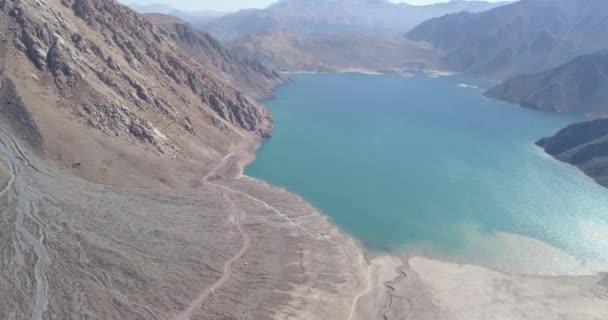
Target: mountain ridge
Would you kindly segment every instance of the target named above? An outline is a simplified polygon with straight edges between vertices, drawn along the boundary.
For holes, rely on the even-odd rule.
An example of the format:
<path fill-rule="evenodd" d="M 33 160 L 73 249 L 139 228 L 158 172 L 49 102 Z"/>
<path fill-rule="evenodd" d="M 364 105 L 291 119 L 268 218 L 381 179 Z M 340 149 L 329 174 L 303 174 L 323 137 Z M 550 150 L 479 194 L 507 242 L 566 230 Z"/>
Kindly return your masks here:
<path fill-rule="evenodd" d="M 38 6 L 35 1 L 1 1 L 0 8 L 4 11 L 2 24 L 5 40 L 1 45 L 4 80 L 14 83 L 15 93 L 30 116 L 29 128 L 38 128 L 41 138 L 38 146 L 48 158 L 62 166 L 69 166 L 74 163 L 88 164 L 73 172 L 89 179 L 107 181 L 114 179 L 128 182 L 99 158 L 99 151 L 110 146 L 118 150 L 108 150 L 107 154 L 115 164 L 123 159 L 115 152 L 130 154 L 147 162 L 139 153 L 150 153 L 150 157 L 192 159 L 209 164 L 245 136 L 264 138 L 270 136 L 272 125 L 271 116 L 265 108 L 238 89 L 232 79 L 245 73 L 265 80 L 267 76 L 234 58 L 228 58 L 223 49 L 209 48 L 209 53 L 221 53 L 214 55 L 216 60 L 235 67 L 221 71 L 208 59 L 183 50 L 166 29 L 154 25 L 143 17 L 114 1 L 88 0 L 50 0 L 47 6 Z M 125 163 L 125 168 L 132 168 L 134 173 L 146 167 Z M 275 78 L 268 78 L 268 83 L 257 87 L 268 91 Z M 68 146 L 74 143 L 81 144 L 82 152 Z M 153 172 L 154 176 L 169 175 L 169 172 Z M 76 130 L 80 139 L 70 138 Z"/>
<path fill-rule="evenodd" d="M 269 6 L 264 9 L 247 9 L 232 13 L 205 23 L 192 22 L 195 27 L 206 31 L 223 41 L 229 41 L 268 30 L 279 30 L 297 33 L 375 33 L 396 35 L 402 34 L 421 22 L 429 18 L 463 10 L 480 11 L 504 5 L 505 2 L 495 3 L 480 1 L 453 2 L 422 6 L 416 6 L 394 3 L 384 0 L 344 0 L 336 1 L 318 0 L 314 1 L 284 0 Z"/>
<path fill-rule="evenodd" d="M 558 67 L 536 74 L 520 75 L 509 79 L 486 93 L 489 97 L 507 101 L 531 108 L 570 113 L 578 113 L 583 115 L 595 117 L 602 116 L 608 116 L 608 106 L 606 102 L 608 98 L 608 50 L 603 50 L 598 52 L 578 57 Z"/>
<path fill-rule="evenodd" d="M 208 33 L 194 29 L 189 23 L 175 16 L 160 14 L 146 14 L 143 16 L 157 26 L 164 28 L 168 32 L 167 35 L 183 49 L 188 52 L 194 57 L 206 63 L 212 70 L 215 74 L 222 74 L 232 83 L 252 97 L 258 100 L 264 99 L 272 96 L 275 87 L 287 81 L 286 77 L 254 60 L 240 58 L 228 49 Z"/>
<path fill-rule="evenodd" d="M 604 41 L 608 28 L 608 3 L 601 0 L 583 0 L 579 1 L 563 0 L 523 0 L 479 13 L 458 13 L 428 20 L 410 31 L 406 36 L 412 40 L 427 41 L 443 51 L 442 66 L 450 70 L 488 77 L 495 79 L 504 79 L 518 74 L 539 72 L 559 65 L 582 54 L 586 54 L 605 49 Z"/>
<path fill-rule="evenodd" d="M 215 11 L 187 11 L 181 10 L 169 5 L 165 4 L 147 4 L 126 3 L 128 7 L 141 14 L 157 14 L 172 15 L 189 22 L 193 21 L 200 23 L 208 22 L 212 20 L 222 16 L 230 13 L 231 12 Z"/>

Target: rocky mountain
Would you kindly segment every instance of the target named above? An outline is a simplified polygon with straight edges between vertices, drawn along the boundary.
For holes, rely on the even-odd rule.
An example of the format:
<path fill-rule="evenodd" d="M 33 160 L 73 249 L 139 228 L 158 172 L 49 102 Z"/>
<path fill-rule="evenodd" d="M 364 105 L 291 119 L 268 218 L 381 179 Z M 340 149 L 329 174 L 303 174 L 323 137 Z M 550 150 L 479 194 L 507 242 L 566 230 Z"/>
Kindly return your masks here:
<path fill-rule="evenodd" d="M 196 59 L 213 73 L 221 76 L 234 85 L 256 99 L 263 99 L 272 95 L 274 87 L 287 81 L 286 77 L 254 60 L 241 58 L 226 48 L 207 33 L 193 29 L 190 24 L 176 17 L 162 14 L 148 14 L 144 16 L 155 25 L 161 27 L 166 34 L 186 52 Z"/>
<path fill-rule="evenodd" d="M 545 149 L 550 154 L 562 161 L 576 166 L 603 186 L 608 187 L 608 118 L 603 118 L 572 125 L 562 130 L 554 136 L 540 140 L 537 144 Z"/>
<path fill-rule="evenodd" d="M 608 33 L 608 2 L 601 0 L 522 0 L 517 2 L 480 13 L 471 13 L 463 12 L 432 19 L 421 24 L 406 35 L 410 39 L 429 42 L 444 52 L 442 60 L 443 68 L 499 79 L 503 79 L 519 74 L 540 72 L 559 65 L 578 56 L 607 48 L 606 40 Z"/>
<path fill-rule="evenodd" d="M 367 71 L 385 73 L 403 73 L 413 69 L 428 69 L 435 65 L 438 56 L 435 50 L 426 44 L 407 40 L 400 37 L 363 34 L 300 34 L 283 31 L 267 31 L 228 43 L 227 46 L 236 54 L 248 60 L 258 61 L 263 64 L 285 72 L 305 71 L 314 72 Z"/>
<path fill-rule="evenodd" d="M 19 108 L 19 122 L 13 122 L 14 127 L 37 132 L 27 136 L 36 137 L 40 151 L 63 166 L 88 162 L 79 173 L 91 179 L 105 179 L 112 175 L 108 162 L 98 158 L 100 148 L 114 154 L 126 144 L 137 146 L 124 152 L 140 149 L 147 150 L 164 158 L 197 159 L 201 161 L 213 161 L 244 136 L 269 137 L 272 125 L 270 113 L 237 87 L 248 80 L 258 82 L 245 90 L 268 95 L 270 87 L 281 79 L 273 71 L 234 58 L 215 41 L 180 24 L 157 26 L 136 13 L 112 0 L 48 0 L 43 3 L 34 0 L 0 1 L 2 37 L 0 56 L 3 88 L 13 108 Z M 134 172 L 143 168 L 141 164 L 131 163 Z"/>
<path fill-rule="evenodd" d="M 239 177 L 243 167 L 261 140 L 270 135 L 272 124 L 269 112 L 244 92 L 267 88 L 276 78 L 272 72 L 233 57 L 212 39 L 191 30 L 179 22 L 155 24 L 114 0 L 0 0 L 0 319 L 193 319 L 284 318 L 345 319 L 351 311 L 351 302 L 367 287 L 367 269 L 362 250 L 301 198 L 253 178 Z M 245 77 L 262 82 L 240 90 Z M 339 279 L 324 276 L 335 272 Z"/>
<path fill-rule="evenodd" d="M 508 101 L 521 105 L 525 107 L 569 113 L 578 113 L 590 116 L 608 116 L 608 50 L 578 57 L 561 66 L 536 74 L 515 76 L 485 93 L 490 97 Z"/>
<path fill-rule="evenodd" d="M 244 10 L 215 19 L 208 23 L 194 23 L 195 27 L 207 31 L 221 40 L 231 40 L 269 30 L 283 30 L 296 33 L 380 33 L 396 35 L 405 33 L 418 24 L 430 18 L 465 10 L 475 12 L 487 10 L 505 4 L 480 1 L 455 1 L 430 5 L 418 6 L 403 4 L 396 4 L 387 0 L 282 0 L 264 9 L 254 9 Z"/>

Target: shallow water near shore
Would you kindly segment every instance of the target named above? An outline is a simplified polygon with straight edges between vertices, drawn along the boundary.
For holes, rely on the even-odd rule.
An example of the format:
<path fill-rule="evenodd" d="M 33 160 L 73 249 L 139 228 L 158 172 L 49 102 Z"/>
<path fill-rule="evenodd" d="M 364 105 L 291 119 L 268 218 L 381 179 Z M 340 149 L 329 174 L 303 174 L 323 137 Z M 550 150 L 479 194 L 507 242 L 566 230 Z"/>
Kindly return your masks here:
<path fill-rule="evenodd" d="M 586 274 L 608 269 L 608 192 L 571 166 L 557 162 L 533 144 L 539 138 L 553 134 L 562 127 L 579 119 L 572 116 L 530 110 L 485 98 L 480 91 L 491 86 L 491 82 L 455 76 L 433 78 L 421 75 L 406 77 L 353 74 L 292 74 L 292 82 L 278 90 L 276 98 L 265 102 L 275 116 L 274 136 L 259 149 L 256 161 L 246 168 L 246 174 L 257 177 L 301 195 L 330 217 L 332 221 L 371 250 L 396 254 L 421 254 L 461 262 L 480 264 L 501 270 L 534 274 Z"/>

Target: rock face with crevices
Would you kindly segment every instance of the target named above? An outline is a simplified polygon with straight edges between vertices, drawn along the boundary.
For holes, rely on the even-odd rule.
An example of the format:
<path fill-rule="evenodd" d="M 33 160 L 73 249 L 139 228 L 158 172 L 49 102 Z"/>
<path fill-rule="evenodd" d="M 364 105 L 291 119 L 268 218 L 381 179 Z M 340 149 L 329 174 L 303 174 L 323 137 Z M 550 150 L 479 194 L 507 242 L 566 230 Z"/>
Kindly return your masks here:
<path fill-rule="evenodd" d="M 217 153 L 226 153 L 226 148 L 242 134 L 268 138 L 272 127 L 270 114 L 232 82 L 230 77 L 236 78 L 244 67 L 239 61 L 218 57 L 213 61 L 199 52 L 181 50 L 173 35 L 165 28 L 156 26 L 138 14 L 114 1 L 90 0 L 7 0 L 0 3 L 2 14 L 0 26 L 4 37 L 2 55 L 5 77 L 17 85 L 16 95 L 42 97 L 50 104 L 46 108 L 60 108 L 63 116 L 93 128 L 109 137 L 118 138 L 125 142 L 152 149 L 167 158 L 188 157 L 191 153 L 197 139 Z M 283 80 L 272 71 L 249 68 L 247 72 L 252 78 L 261 79 L 271 78 L 264 89 L 269 94 L 271 87 Z M 42 121 L 45 110 L 36 110 L 31 99 L 23 99 L 33 118 Z M 222 73 L 217 72 L 220 63 L 233 68 Z M 209 50 L 223 50 L 218 47 Z"/>
<path fill-rule="evenodd" d="M 165 34 L 178 44 L 184 51 L 188 52 L 194 57 L 205 62 L 205 66 L 218 75 L 235 84 L 251 96 L 260 99 L 269 97 L 273 95 L 274 87 L 287 81 L 287 77 L 255 60 L 241 58 L 235 53 L 227 49 L 217 40 L 207 33 L 195 29 L 187 22 L 173 16 L 161 14 L 144 14 L 146 18 L 161 29 L 161 33 Z"/>

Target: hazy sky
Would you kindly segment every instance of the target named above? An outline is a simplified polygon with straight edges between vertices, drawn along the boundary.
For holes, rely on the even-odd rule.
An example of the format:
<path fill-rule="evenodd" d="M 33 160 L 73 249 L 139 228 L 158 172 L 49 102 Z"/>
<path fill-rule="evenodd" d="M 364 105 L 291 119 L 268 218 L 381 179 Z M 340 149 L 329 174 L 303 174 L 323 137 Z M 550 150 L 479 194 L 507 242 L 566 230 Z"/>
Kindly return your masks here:
<path fill-rule="evenodd" d="M 179 9 L 188 10 L 208 10 L 229 11 L 233 11 L 244 8 L 256 8 L 264 7 L 276 1 L 277 0 L 119 0 L 124 3 L 132 3 L 145 4 L 160 3 L 167 4 Z M 390 0 L 394 2 L 406 2 L 412 4 L 427 4 L 441 2 L 446 2 L 449 0 Z M 491 1 L 499 1 L 497 0 L 488 0 Z"/>

